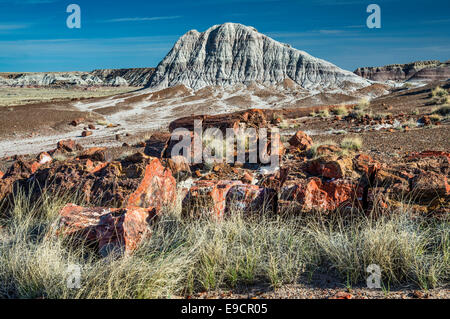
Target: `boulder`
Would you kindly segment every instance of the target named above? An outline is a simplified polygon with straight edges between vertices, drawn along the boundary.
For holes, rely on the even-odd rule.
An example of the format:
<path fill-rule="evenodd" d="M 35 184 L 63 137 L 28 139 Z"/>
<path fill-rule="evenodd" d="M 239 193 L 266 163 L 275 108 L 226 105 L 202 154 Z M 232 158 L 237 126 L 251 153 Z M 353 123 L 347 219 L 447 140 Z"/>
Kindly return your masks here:
<path fill-rule="evenodd" d="M 83 148 L 82 146 L 78 144 L 74 141 L 69 139 L 70 140 L 63 140 L 58 142 L 57 145 L 57 150 L 60 151 L 70 153 L 82 150 Z"/>
<path fill-rule="evenodd" d="M 418 122 L 424 125 L 425 126 L 431 125 L 432 123 L 431 118 L 427 115 L 425 115 L 419 119 Z"/>
<path fill-rule="evenodd" d="M 13 189 L 13 185 L 15 181 L 13 178 L 8 178 L 4 177 L 0 179 L 0 203 L 11 194 Z"/>
<path fill-rule="evenodd" d="M 81 159 L 89 159 L 95 161 L 106 161 L 106 148 L 102 147 L 94 147 L 83 151 L 82 153 L 78 155 L 78 158 Z"/>
<path fill-rule="evenodd" d="M 44 152 L 38 155 L 37 160 L 40 165 L 48 164 L 52 162 L 53 160 L 53 159 L 48 153 Z"/>
<path fill-rule="evenodd" d="M 312 175 L 326 178 L 331 179 L 339 179 L 351 175 L 353 168 L 353 164 L 351 158 L 347 157 L 326 156 L 314 159 L 307 163 L 305 168 L 307 173 Z"/>
<path fill-rule="evenodd" d="M 149 161 L 151 162 L 146 165 L 144 175 L 137 188 L 128 198 L 126 202 L 127 207 L 155 207 L 159 212 L 162 208 L 166 208 L 174 206 L 177 194 L 176 191 L 176 181 L 171 172 L 170 169 L 165 169 L 162 165 L 159 159 L 154 158 Z"/>
<path fill-rule="evenodd" d="M 437 198 L 445 198 L 450 196 L 450 186 L 448 183 L 447 176 L 441 175 L 434 172 L 424 171 L 414 177 L 411 181 L 411 190 L 414 198 L 416 202 L 423 202 L 428 203 L 433 200 Z"/>
<path fill-rule="evenodd" d="M 353 166 L 355 170 L 362 174 L 362 176 L 366 178 L 370 183 L 374 183 L 373 182 L 376 177 L 377 172 L 381 169 L 382 165 L 377 160 L 376 162 L 373 158 L 366 154 L 358 154 L 353 160 Z"/>
<path fill-rule="evenodd" d="M 83 131 L 81 135 L 83 137 L 88 137 L 93 135 L 92 131 Z"/>
<path fill-rule="evenodd" d="M 134 208 L 130 207 L 125 209 L 99 208 L 86 208 L 70 204 L 68 204 L 59 212 L 60 218 L 57 228 L 57 234 L 67 237 L 71 237 L 86 243 L 98 245 L 99 253 L 104 256 L 114 253 L 121 253 L 130 254 L 138 247 L 142 240 L 150 234 L 150 224 L 157 215 L 157 210 L 154 208 Z"/>
<path fill-rule="evenodd" d="M 62 162 L 57 162 L 36 172 L 33 179 L 26 188 L 31 189 L 36 198 L 45 191 L 53 194 L 76 194 L 87 203 L 94 203 L 99 206 L 126 207 L 154 207 L 158 209 L 172 205 L 176 198 L 176 182 L 171 172 L 163 167 L 159 159 L 147 157 L 143 154 L 130 157 L 121 162 L 101 162 L 88 159 L 75 159 Z"/>
<path fill-rule="evenodd" d="M 226 196 L 226 214 L 229 215 L 235 212 L 250 213 L 254 213 L 258 214 L 265 213 L 272 214 L 276 212 L 277 198 L 277 193 L 275 190 L 254 185 L 243 184 L 245 185 L 238 185 L 231 187 Z"/>
<path fill-rule="evenodd" d="M 241 181 L 245 184 L 253 184 L 254 178 L 253 174 L 247 172 L 246 171 L 241 179 Z"/>
<path fill-rule="evenodd" d="M 420 158 L 427 158 L 440 157 L 444 157 L 448 159 L 450 162 L 450 154 L 449 152 L 439 151 L 423 151 L 423 152 L 411 154 L 408 158 L 410 160 Z"/>
<path fill-rule="evenodd" d="M 291 137 L 289 141 L 288 141 L 291 146 L 300 150 L 300 151 L 304 151 L 309 149 L 312 147 L 313 143 L 312 139 L 305 133 L 302 131 L 298 131 L 295 135 Z"/>
<path fill-rule="evenodd" d="M 297 185 L 282 187 L 281 200 L 279 204 L 279 208 L 281 212 L 304 211 L 308 212 L 312 211 L 325 212 L 331 212 L 345 206 L 352 206 L 358 199 L 362 197 L 363 189 L 356 183 L 350 180 L 343 179 L 330 181 L 323 181 L 315 176 L 307 180 L 299 181 Z"/>
<path fill-rule="evenodd" d="M 23 158 L 19 157 L 7 171 L 0 180 L 0 201 L 6 198 L 13 193 L 14 185 L 17 182 L 21 182 L 26 181 L 36 172 L 41 165 L 38 161 L 25 161 Z"/>
<path fill-rule="evenodd" d="M 222 180 L 218 181 L 210 180 L 201 180 L 194 183 L 187 195 L 183 200 L 182 211 L 183 216 L 188 217 L 200 217 L 204 216 L 208 217 L 223 218 L 225 212 L 227 195 L 231 188 L 238 185 L 244 185 L 239 181 Z"/>

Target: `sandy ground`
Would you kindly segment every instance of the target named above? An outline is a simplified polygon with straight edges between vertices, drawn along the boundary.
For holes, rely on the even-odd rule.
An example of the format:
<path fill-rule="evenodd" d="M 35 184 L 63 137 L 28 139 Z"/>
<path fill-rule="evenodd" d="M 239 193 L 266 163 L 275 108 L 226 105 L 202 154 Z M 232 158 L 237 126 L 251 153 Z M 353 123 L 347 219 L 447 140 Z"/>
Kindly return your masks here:
<path fill-rule="evenodd" d="M 5 106 L 32 104 L 44 102 L 69 101 L 73 99 L 82 99 L 108 96 L 136 90 L 139 88 L 125 87 L 108 87 L 86 88 L 34 88 L 4 87 L 0 87 L 0 107 Z"/>
<path fill-rule="evenodd" d="M 61 139 L 71 138 L 85 146 L 118 146 L 122 145 L 109 137 L 117 135 L 140 134 L 154 130 L 164 130 L 171 121 L 184 116 L 206 114 L 222 114 L 250 108 L 270 109 L 288 107 L 302 107 L 332 103 L 355 102 L 362 96 L 360 92 L 355 91 L 352 97 L 336 91 L 324 92 L 308 92 L 277 87 L 269 87 L 257 84 L 247 86 L 238 86 L 230 88 L 205 88 L 195 92 L 183 86 L 156 91 L 144 90 L 105 97 L 84 99 L 47 101 L 31 104 L 0 108 L 0 157 L 36 153 L 50 149 Z M 113 124 L 114 129 L 105 125 L 97 125 L 91 138 L 80 138 L 84 126 L 74 127 L 68 124 L 79 117 L 87 118 L 86 124 L 95 124 L 100 121 L 106 124 Z M 54 90 L 55 95 L 67 94 Z M 379 88 L 373 88 L 375 93 L 380 94 Z M 75 91 L 73 96 L 78 96 L 79 92 Z M 27 94 L 26 88 L 23 94 Z"/>
<path fill-rule="evenodd" d="M 231 89 L 215 88 L 207 88 L 194 92 L 184 86 L 180 86 L 159 91 L 143 90 L 104 97 L 70 101 L 45 102 L 9 107 L 0 107 L 0 158 L 15 155 L 34 154 L 54 148 L 59 140 L 70 138 L 87 147 L 94 146 L 121 147 L 123 140 L 117 140 L 114 136 L 144 135 L 154 131 L 167 130 L 168 124 L 175 119 L 191 115 L 208 114 L 223 114 L 254 107 L 265 109 L 281 109 L 295 106 L 301 108 L 314 105 L 349 103 L 348 97 L 343 98 L 342 93 L 330 92 L 325 94 L 314 92 L 310 94 L 301 91 L 281 90 L 254 84 L 247 87 L 235 87 Z M 313 136 L 315 141 L 333 140 L 339 142 L 342 138 L 350 136 L 360 136 L 364 141 L 363 150 L 375 153 L 380 152 L 398 153 L 431 149 L 450 150 L 450 133 L 448 129 L 448 120 L 442 122 L 440 126 L 420 127 L 411 127 L 409 131 L 399 130 L 386 131 L 388 127 L 371 127 L 339 120 L 332 116 L 328 118 L 315 118 L 309 117 L 287 120 L 288 126 L 282 131 L 285 136 L 291 135 L 297 130 L 302 130 Z M 394 116 L 405 114 L 401 121 L 416 121 L 424 114 L 429 114 L 435 106 L 430 104 L 430 90 L 438 84 L 432 84 L 424 87 L 396 92 L 373 99 L 370 109 L 373 114 L 388 113 Z M 385 87 L 375 85 L 371 91 L 366 87 L 364 94 L 374 95 L 386 93 Z M 86 138 L 81 137 L 81 133 L 90 124 L 94 125 L 93 135 Z M 73 119 L 84 118 L 84 122 L 76 127 L 70 125 Z M 355 92 L 354 101 L 359 93 Z"/>

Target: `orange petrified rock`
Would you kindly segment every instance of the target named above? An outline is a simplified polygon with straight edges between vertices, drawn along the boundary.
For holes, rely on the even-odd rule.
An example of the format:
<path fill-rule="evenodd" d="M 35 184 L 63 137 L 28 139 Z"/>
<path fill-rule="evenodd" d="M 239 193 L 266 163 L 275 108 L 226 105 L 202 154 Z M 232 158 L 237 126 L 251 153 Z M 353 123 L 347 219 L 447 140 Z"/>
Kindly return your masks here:
<path fill-rule="evenodd" d="M 42 153 L 40 153 L 37 159 L 40 165 L 48 164 L 52 162 L 53 160 L 51 156 L 48 153 L 44 152 Z"/>
<path fill-rule="evenodd" d="M 285 208 L 295 208 L 304 211 L 319 211 L 330 212 L 351 203 L 362 195 L 362 188 L 355 183 L 349 180 L 342 179 L 325 182 L 315 176 L 306 181 L 302 181 L 294 186 L 283 188 L 281 198 L 286 205 L 292 205 Z"/>
<path fill-rule="evenodd" d="M 229 191 L 234 186 L 243 184 L 239 181 L 235 181 L 223 180 L 219 181 L 205 180 L 200 180 L 193 185 L 186 196 L 183 201 L 183 215 L 192 217 L 207 216 L 213 216 L 219 218 L 223 218 L 226 206 L 226 197 Z"/>
<path fill-rule="evenodd" d="M 169 159 L 168 160 L 168 166 L 171 170 L 173 174 L 173 176 L 179 180 L 183 180 L 189 178 L 187 177 L 191 176 L 191 172 L 188 160 L 183 156 L 175 156 Z"/>
<path fill-rule="evenodd" d="M 254 185 L 244 184 L 246 185 L 237 185 L 232 187 L 228 192 L 226 198 L 226 213 L 230 214 L 236 211 L 238 212 L 251 213 L 275 213 L 277 194 L 275 190 Z"/>
<path fill-rule="evenodd" d="M 106 148 L 100 147 L 92 147 L 94 148 L 90 148 L 82 152 L 78 157 L 80 159 L 89 159 L 95 161 L 105 161 L 106 159 Z"/>
<path fill-rule="evenodd" d="M 60 212 L 60 220 L 57 226 L 57 234 L 65 236 L 71 236 L 89 244 L 97 244 L 101 254 L 105 256 L 112 252 L 118 252 L 128 254 L 134 251 L 140 243 L 150 232 L 149 226 L 151 221 L 156 217 L 157 213 L 156 209 L 152 208 L 145 209 L 141 208 L 114 209 L 97 207 L 98 208 L 86 208 L 71 204 L 67 204 Z"/>
<path fill-rule="evenodd" d="M 298 131 L 294 136 L 293 135 L 289 141 L 288 141 L 290 145 L 302 151 L 307 150 L 313 145 L 313 141 L 312 140 L 307 134 L 302 131 Z"/>
<path fill-rule="evenodd" d="M 352 169 L 353 164 L 350 158 L 343 157 L 339 158 L 335 156 L 327 156 L 318 158 L 317 158 L 309 162 L 306 167 L 306 171 L 310 174 L 314 176 L 318 176 L 328 178 L 333 178 L 337 179 L 342 178 L 348 174 Z"/>
<path fill-rule="evenodd" d="M 126 205 L 128 207 L 155 207 L 159 211 L 162 207 L 166 207 L 173 204 L 176 199 L 176 181 L 171 172 L 170 169 L 165 169 L 162 165 L 159 159 L 153 158 L 147 166 L 146 165 L 144 176 L 136 190 L 128 198 Z"/>

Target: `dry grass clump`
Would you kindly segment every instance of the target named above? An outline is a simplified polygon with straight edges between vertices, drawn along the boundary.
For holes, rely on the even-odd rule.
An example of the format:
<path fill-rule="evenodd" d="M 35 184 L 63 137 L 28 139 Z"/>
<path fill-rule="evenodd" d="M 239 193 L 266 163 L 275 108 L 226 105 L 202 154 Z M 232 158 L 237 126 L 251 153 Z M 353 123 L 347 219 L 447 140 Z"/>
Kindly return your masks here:
<path fill-rule="evenodd" d="M 363 98 L 359 100 L 357 105 L 353 108 L 356 110 L 365 110 L 369 108 L 370 106 L 370 102 L 367 98 Z"/>
<path fill-rule="evenodd" d="M 310 149 L 308 151 L 308 156 L 311 158 L 316 158 L 318 157 L 317 150 L 320 146 L 329 145 L 337 146 L 337 143 L 332 140 L 326 140 L 326 141 L 314 143 Z"/>
<path fill-rule="evenodd" d="M 433 115 L 437 115 L 441 116 L 441 119 L 446 119 L 450 118 L 450 105 L 446 105 L 442 106 L 433 110 Z"/>
<path fill-rule="evenodd" d="M 55 235 L 53 225 L 57 219 L 57 213 L 69 198 L 44 197 L 37 205 L 30 205 L 27 196 L 19 193 L 8 213 L 9 217 L 1 220 L 3 226 L 0 236 L 0 298 L 169 298 L 189 295 L 196 292 L 232 288 L 243 285 L 268 284 L 274 287 L 311 278 L 314 273 L 332 274 L 341 279 L 343 283 L 364 284 L 368 275 L 366 271 L 368 265 L 377 264 L 382 268 L 382 284 L 411 284 L 425 289 L 449 283 L 450 229 L 448 220 L 428 220 L 409 217 L 407 211 L 392 211 L 390 215 L 379 218 L 359 214 L 355 215 L 340 213 L 324 216 L 315 214 L 282 216 L 268 216 L 263 213 L 253 217 L 234 211 L 231 216 L 220 222 L 204 218 L 195 220 L 183 220 L 178 210 L 164 214 L 153 230 L 152 235 L 132 256 L 101 258 L 89 247 L 78 246 Z M 76 289 L 67 288 L 68 265 L 79 265 L 81 269 L 81 287 Z"/>
<path fill-rule="evenodd" d="M 358 151 L 362 149 L 363 142 L 361 138 L 359 137 L 349 137 L 343 139 L 340 144 L 341 148 L 352 151 Z"/>
<path fill-rule="evenodd" d="M 429 117 L 432 122 L 434 123 L 438 122 L 442 120 L 442 116 L 439 114 L 431 114 Z"/>
<path fill-rule="evenodd" d="M 330 117 L 330 111 L 327 109 L 322 109 L 324 110 L 320 110 L 316 112 L 311 112 L 310 115 L 311 117 L 315 117 L 326 118 Z"/>
<path fill-rule="evenodd" d="M 347 107 L 343 106 L 336 107 L 331 109 L 331 111 L 334 115 L 341 116 L 347 116 L 349 112 L 348 111 Z"/>
<path fill-rule="evenodd" d="M 322 118 L 326 118 L 330 117 L 330 113 L 328 109 L 323 109 L 325 110 L 320 110 L 317 114 L 317 116 Z"/>
<path fill-rule="evenodd" d="M 433 89 L 431 93 L 432 101 L 436 104 L 440 105 L 445 104 L 449 104 L 450 102 L 450 98 L 447 90 L 444 89 L 440 87 L 435 87 L 437 88 Z"/>
<path fill-rule="evenodd" d="M 366 98 L 362 98 L 354 108 L 348 115 L 356 119 L 360 119 L 366 116 L 367 115 L 372 116 L 372 114 L 370 110 L 368 110 L 370 106 L 370 101 Z"/>

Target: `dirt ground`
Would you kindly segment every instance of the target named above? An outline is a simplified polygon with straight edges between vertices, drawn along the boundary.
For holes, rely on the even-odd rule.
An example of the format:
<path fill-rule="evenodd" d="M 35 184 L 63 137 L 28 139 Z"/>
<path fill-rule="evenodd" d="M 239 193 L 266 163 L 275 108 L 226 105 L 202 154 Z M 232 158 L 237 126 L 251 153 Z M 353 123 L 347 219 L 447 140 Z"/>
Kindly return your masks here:
<path fill-rule="evenodd" d="M 263 285 L 250 287 L 239 287 L 234 290 L 221 290 L 213 292 L 204 292 L 188 297 L 192 299 L 450 299 L 450 288 L 443 288 L 424 290 L 419 290 L 413 287 L 396 287 L 384 286 L 380 289 L 370 289 L 364 286 L 356 286 L 346 287 L 339 281 L 330 276 L 321 274 L 317 276 L 311 281 L 306 280 L 297 284 L 284 285 L 278 288 L 275 288 Z"/>
<path fill-rule="evenodd" d="M 0 107 L 5 106 L 9 106 L 31 104 L 47 102 L 69 101 L 75 99 L 85 99 L 99 97 L 103 97 L 132 91 L 139 88 L 125 87 L 108 87 L 86 88 L 42 88 L 0 87 Z"/>

